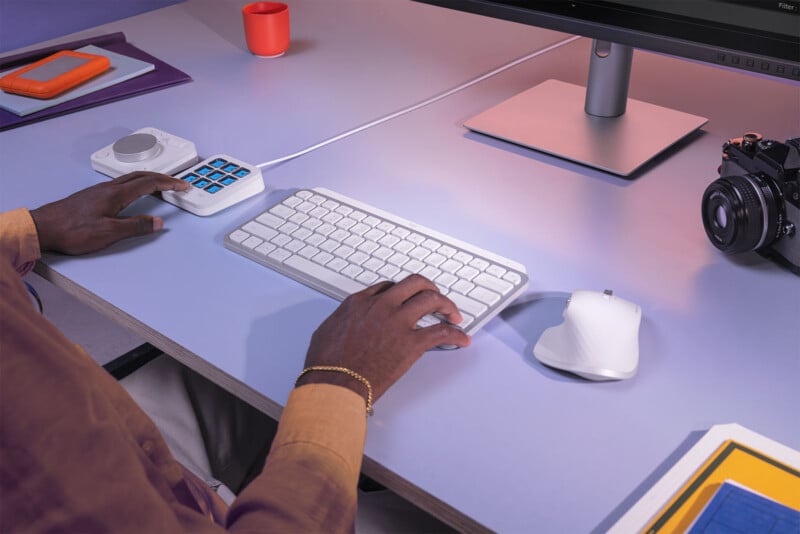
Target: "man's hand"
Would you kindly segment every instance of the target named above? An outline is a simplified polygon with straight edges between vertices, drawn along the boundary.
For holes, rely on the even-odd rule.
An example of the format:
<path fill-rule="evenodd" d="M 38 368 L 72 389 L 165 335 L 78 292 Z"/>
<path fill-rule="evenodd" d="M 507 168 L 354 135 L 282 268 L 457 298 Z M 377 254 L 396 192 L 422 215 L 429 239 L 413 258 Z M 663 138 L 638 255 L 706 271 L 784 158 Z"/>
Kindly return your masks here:
<path fill-rule="evenodd" d="M 84 189 L 66 198 L 43 206 L 30 212 L 36 226 L 41 250 L 59 252 L 71 255 L 78 255 L 100 250 L 124 238 L 149 234 L 161 229 L 164 224 L 162 218 L 146 215 L 127 217 L 118 217 L 119 213 L 137 198 L 156 192 L 172 190 L 186 190 L 190 184 L 163 174 L 143 171 L 138 171 Z"/>
<path fill-rule="evenodd" d="M 459 323 L 462 318 L 454 303 L 441 294 L 432 282 L 420 275 L 412 275 L 399 283 L 387 282 L 379 283 L 349 297 L 321 324 L 312 337 L 306 360 L 306 367 L 318 365 L 345 367 L 363 376 L 371 383 L 376 400 L 414 364 L 426 350 L 441 345 L 469 346 L 470 337 L 456 327 L 443 323 L 419 329 L 415 325 L 422 316 L 436 312 L 444 316 L 450 323 Z M 303 376 L 298 384 L 317 383 L 329 383 L 345 386 L 363 395 L 365 391 L 363 385 L 343 373 L 315 371 Z"/>

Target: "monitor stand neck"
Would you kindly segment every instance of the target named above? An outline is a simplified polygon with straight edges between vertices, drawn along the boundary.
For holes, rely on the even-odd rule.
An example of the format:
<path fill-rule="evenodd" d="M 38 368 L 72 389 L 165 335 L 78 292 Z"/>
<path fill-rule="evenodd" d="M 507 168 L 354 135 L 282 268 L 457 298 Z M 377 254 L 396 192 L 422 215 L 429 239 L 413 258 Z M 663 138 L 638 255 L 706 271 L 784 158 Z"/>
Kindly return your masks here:
<path fill-rule="evenodd" d="M 598 117 L 617 117 L 623 115 L 626 110 L 633 54 L 633 48 L 606 41 L 594 40 L 592 46 L 584 110 L 587 114 Z"/>
<path fill-rule="evenodd" d="M 706 118 L 627 98 L 632 63 L 633 51 L 630 47 L 602 41 L 593 41 L 587 88 L 555 80 L 548 80 L 495 106 L 465 122 L 465 126 L 471 130 L 622 176 L 630 176 L 649 160 L 706 123 Z"/>

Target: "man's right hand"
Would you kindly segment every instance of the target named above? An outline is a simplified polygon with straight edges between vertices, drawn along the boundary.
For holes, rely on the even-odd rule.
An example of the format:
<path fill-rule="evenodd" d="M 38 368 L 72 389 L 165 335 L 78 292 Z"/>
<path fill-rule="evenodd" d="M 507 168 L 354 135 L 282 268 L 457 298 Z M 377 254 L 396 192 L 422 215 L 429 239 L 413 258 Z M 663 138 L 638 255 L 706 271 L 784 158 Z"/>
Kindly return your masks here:
<path fill-rule="evenodd" d="M 417 329 L 416 322 L 424 316 L 433 313 L 441 314 L 451 323 L 458 324 L 462 318 L 454 303 L 441 294 L 433 282 L 419 275 L 412 275 L 400 282 L 382 282 L 350 296 L 321 324 L 312 337 L 304 366 L 341 366 L 358 373 L 371 383 L 375 401 L 393 384 L 429 349 L 442 345 L 469 346 L 471 338 L 455 326 L 444 323 Z M 297 385 L 312 383 L 329 383 L 347 387 L 363 395 L 364 387 L 354 379 L 342 373 L 316 371 L 305 374 Z"/>

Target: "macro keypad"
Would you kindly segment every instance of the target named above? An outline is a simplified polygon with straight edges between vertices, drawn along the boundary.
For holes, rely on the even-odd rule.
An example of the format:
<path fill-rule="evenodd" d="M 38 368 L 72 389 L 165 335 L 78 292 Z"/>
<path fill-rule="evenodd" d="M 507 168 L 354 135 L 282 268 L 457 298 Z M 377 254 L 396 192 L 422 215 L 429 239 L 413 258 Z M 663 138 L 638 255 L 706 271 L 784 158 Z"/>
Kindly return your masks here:
<path fill-rule="evenodd" d="M 202 161 L 176 175 L 175 177 L 192 184 L 188 191 L 169 191 L 162 193 L 162 197 L 169 202 L 198 215 L 210 215 L 263 191 L 264 185 L 261 173 L 259 168 L 225 154 L 217 154 Z"/>
<path fill-rule="evenodd" d="M 179 176 L 181 179 L 190 183 L 196 188 L 201 189 L 210 194 L 215 194 L 221 191 L 226 187 L 234 186 L 240 179 L 245 178 L 252 173 L 252 169 L 247 166 L 236 163 L 220 157 L 216 157 L 212 159 L 202 162 L 187 173 Z"/>

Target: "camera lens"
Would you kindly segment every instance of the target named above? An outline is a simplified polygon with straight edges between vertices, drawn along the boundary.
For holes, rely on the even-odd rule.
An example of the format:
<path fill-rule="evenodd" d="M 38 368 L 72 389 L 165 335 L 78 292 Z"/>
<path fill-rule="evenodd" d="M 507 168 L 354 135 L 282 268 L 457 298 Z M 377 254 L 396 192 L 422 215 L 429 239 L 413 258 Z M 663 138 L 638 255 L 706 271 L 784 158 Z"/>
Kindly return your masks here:
<path fill-rule="evenodd" d="M 757 250 L 767 246 L 777 238 L 781 229 L 783 215 L 777 185 L 756 175 L 749 174 L 742 176 L 731 176 L 719 178 L 707 187 L 702 200 L 702 215 L 705 231 L 714 246 L 726 253 L 733 253 Z"/>

